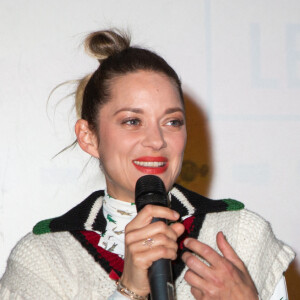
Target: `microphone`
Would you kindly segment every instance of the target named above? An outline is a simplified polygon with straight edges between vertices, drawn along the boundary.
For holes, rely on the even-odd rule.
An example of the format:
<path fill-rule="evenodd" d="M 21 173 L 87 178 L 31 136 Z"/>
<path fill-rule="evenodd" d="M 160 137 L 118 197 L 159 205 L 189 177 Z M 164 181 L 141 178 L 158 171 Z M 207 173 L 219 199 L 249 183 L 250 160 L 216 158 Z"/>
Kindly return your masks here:
<path fill-rule="evenodd" d="M 172 272 L 170 259 L 163 259 L 163 258 L 154 262 L 148 271 L 148 275 L 150 284 L 151 295 L 151 299 L 156 300 L 171 300 L 175 299 L 175 295 L 174 288 Z M 166 190 L 163 181 L 159 177 L 152 175 L 145 175 L 138 179 L 135 190 L 135 200 L 137 211 L 138 213 L 145 205 L 150 204 L 160 206 L 168 207 L 168 200 Z M 167 220 L 162 218 L 153 218 L 151 223 L 161 221 L 167 224 Z"/>

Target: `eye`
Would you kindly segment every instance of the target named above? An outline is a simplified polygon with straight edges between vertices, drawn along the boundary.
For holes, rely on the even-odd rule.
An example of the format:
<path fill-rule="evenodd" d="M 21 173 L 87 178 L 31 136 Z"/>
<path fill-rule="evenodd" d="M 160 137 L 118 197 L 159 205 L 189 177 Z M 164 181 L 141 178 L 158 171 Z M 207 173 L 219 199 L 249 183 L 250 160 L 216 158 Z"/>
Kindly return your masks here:
<path fill-rule="evenodd" d="M 169 121 L 166 123 L 166 125 L 176 127 L 180 127 L 184 125 L 184 120 L 182 119 L 173 119 Z"/>
<path fill-rule="evenodd" d="M 141 124 L 141 120 L 137 118 L 129 118 L 131 119 L 126 119 L 122 121 L 122 124 L 130 126 L 137 126 Z"/>

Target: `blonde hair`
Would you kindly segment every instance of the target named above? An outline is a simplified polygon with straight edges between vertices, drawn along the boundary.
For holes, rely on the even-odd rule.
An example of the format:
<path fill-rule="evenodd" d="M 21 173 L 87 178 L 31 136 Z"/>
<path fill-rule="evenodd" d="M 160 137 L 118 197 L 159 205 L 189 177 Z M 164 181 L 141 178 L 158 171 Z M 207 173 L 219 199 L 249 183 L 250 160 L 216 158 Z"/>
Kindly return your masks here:
<path fill-rule="evenodd" d="M 84 42 L 84 46 L 85 52 L 94 58 L 98 59 L 99 65 L 103 61 L 108 57 L 125 49 L 130 46 L 130 38 L 127 33 L 116 30 L 116 32 L 111 30 L 104 30 L 90 33 L 86 38 Z M 84 92 L 85 88 L 93 73 L 87 75 L 78 81 L 78 85 L 75 94 L 75 104 L 76 114 L 78 118 L 81 118 L 81 111 Z"/>

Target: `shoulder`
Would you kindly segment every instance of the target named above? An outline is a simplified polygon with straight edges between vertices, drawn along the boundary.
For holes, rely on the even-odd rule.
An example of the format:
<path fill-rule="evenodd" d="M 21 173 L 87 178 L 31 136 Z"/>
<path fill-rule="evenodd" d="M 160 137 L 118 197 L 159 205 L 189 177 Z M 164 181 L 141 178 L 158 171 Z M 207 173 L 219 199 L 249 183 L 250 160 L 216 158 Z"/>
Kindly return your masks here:
<path fill-rule="evenodd" d="M 246 209 L 242 209 L 238 211 L 230 211 L 218 213 L 207 214 L 198 239 L 210 245 L 217 250 L 215 236 L 218 231 L 223 231 L 227 239 L 246 266 L 263 300 L 264 299 L 269 299 L 273 292 L 275 287 L 295 256 L 295 254 L 291 248 L 278 239 L 276 237 L 269 222 L 257 214 Z"/>
<path fill-rule="evenodd" d="M 258 236 L 260 232 L 265 231 L 270 231 L 271 229 L 270 223 L 263 218 L 257 214 L 245 208 L 242 208 L 238 210 L 227 210 L 222 212 L 218 212 L 212 213 L 207 214 L 205 221 L 205 225 L 211 227 L 218 229 L 222 228 L 229 233 L 233 230 L 238 229 L 238 233 L 237 231 L 236 234 L 250 234 L 254 230 L 256 231 L 255 235 Z"/>
<path fill-rule="evenodd" d="M 0 283 L 0 299 L 3 293 L 22 295 L 26 299 L 72 299 L 76 298 L 81 299 L 85 297 L 89 298 L 98 298 L 102 296 L 111 294 L 115 287 L 114 283 L 108 276 L 106 272 L 100 265 L 96 263 L 94 257 L 89 254 L 73 236 L 70 232 L 52 232 L 38 235 L 30 233 L 23 238 L 14 248 L 8 260 L 6 271 Z M 86 279 L 83 282 L 82 278 Z"/>
<path fill-rule="evenodd" d="M 53 261 L 55 258 L 53 257 L 54 253 L 63 252 L 68 248 L 68 244 L 72 244 L 74 240 L 70 233 L 66 232 L 61 232 L 59 233 L 55 233 L 40 235 L 38 235 L 31 233 L 28 234 L 19 241 L 13 249 L 9 257 L 8 262 L 8 266 L 16 265 L 17 264 L 24 267 L 28 269 L 37 269 L 37 265 L 39 268 L 39 272 L 42 268 L 42 265 L 52 257 Z"/>
<path fill-rule="evenodd" d="M 9 297 L 13 297 L 10 295 L 21 295 L 25 298 L 38 299 L 42 299 L 46 298 L 57 299 L 61 296 L 58 287 L 57 273 L 52 271 L 61 263 L 61 259 L 55 260 L 59 257 L 59 253 L 62 247 L 56 247 L 65 237 L 67 241 L 71 236 L 69 237 L 64 233 L 59 234 L 59 237 L 48 234 L 39 236 L 29 233 L 17 243 L 10 255 L 7 262 L 7 267 L 0 284 L 0 298 L 4 297 L 3 293 L 9 294 Z"/>
<path fill-rule="evenodd" d="M 171 208 L 179 212 L 182 217 L 202 215 L 202 216 L 209 213 L 240 210 L 244 208 L 244 204 L 236 200 L 231 199 L 227 199 L 213 200 L 203 196 L 199 194 L 189 190 L 177 184 L 175 184 L 173 188 L 170 192 L 171 196 Z"/>
<path fill-rule="evenodd" d="M 40 221 L 35 225 L 33 229 L 33 233 L 37 235 L 42 235 L 47 233 L 72 231 L 85 230 L 97 230 L 96 226 L 98 213 L 100 212 L 102 205 L 102 201 L 104 194 L 104 190 L 100 190 L 94 192 L 85 199 L 80 203 L 61 216 Z"/>
<path fill-rule="evenodd" d="M 229 241 L 237 248 L 247 248 L 245 249 L 257 248 L 255 242 L 259 242 L 262 247 L 265 245 L 275 247 L 284 247 L 284 243 L 277 239 L 274 234 L 270 223 L 258 214 L 247 209 L 245 208 L 238 210 L 226 211 L 207 214 L 203 226 L 203 233 L 205 236 L 205 231 L 209 228 L 214 230 L 218 233 L 221 229 Z"/>
<path fill-rule="evenodd" d="M 175 202 L 179 210 L 181 206 L 185 208 L 185 213 L 193 217 L 199 223 L 202 218 L 202 225 L 197 238 L 202 242 L 207 244 L 220 253 L 216 243 L 216 235 L 219 231 L 223 232 L 229 242 L 246 266 L 257 288 L 262 299 L 269 299 L 281 277 L 288 267 L 290 263 L 294 258 L 295 254 L 291 248 L 278 239 L 274 234 L 270 223 L 256 213 L 247 210 L 241 202 L 230 199 L 212 200 L 186 189 L 176 184 L 171 192 L 172 196 L 179 200 L 180 205 Z"/>
<path fill-rule="evenodd" d="M 254 252 L 262 251 L 269 254 L 278 255 L 282 250 L 285 254 L 287 259 L 294 257 L 294 252 L 286 245 L 275 236 L 270 223 L 256 213 L 245 209 L 246 208 L 236 211 L 227 211 L 207 214 L 200 233 L 200 239 L 202 239 L 210 242 L 211 237 L 219 231 L 223 231 L 223 232 L 230 243 L 243 257 L 244 262 L 252 261 Z"/>

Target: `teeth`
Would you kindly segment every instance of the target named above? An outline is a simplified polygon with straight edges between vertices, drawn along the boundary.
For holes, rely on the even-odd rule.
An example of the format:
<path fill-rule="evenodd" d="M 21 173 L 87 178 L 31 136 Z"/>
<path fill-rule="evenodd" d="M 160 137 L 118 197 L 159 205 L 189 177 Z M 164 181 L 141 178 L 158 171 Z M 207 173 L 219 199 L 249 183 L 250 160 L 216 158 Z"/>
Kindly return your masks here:
<path fill-rule="evenodd" d="M 165 165 L 167 163 L 163 162 L 150 162 L 138 161 L 134 161 L 135 164 L 140 166 L 147 167 L 161 167 Z"/>

